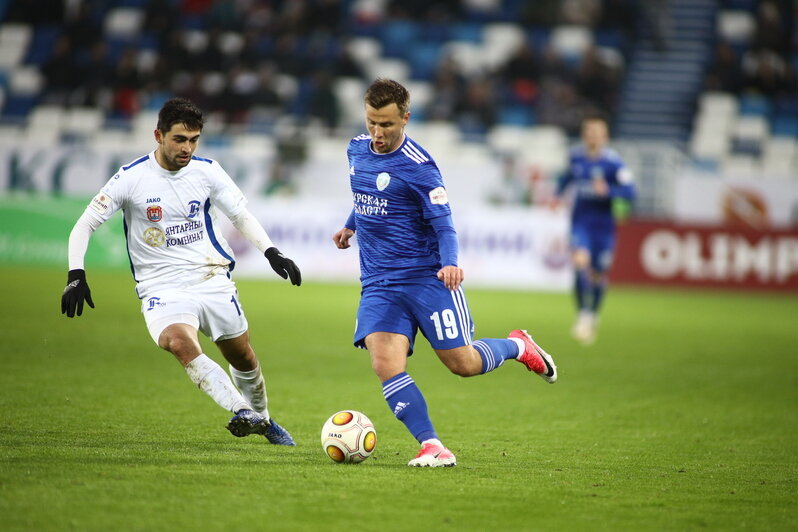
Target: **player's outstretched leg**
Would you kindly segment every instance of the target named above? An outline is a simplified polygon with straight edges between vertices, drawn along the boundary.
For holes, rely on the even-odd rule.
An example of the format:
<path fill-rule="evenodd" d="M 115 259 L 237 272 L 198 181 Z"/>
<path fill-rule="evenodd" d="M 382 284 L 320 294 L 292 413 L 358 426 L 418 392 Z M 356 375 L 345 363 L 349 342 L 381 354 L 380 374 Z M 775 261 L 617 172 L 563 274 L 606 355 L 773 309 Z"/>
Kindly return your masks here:
<path fill-rule="evenodd" d="M 548 383 L 554 383 L 557 379 L 557 369 L 551 356 L 536 344 L 526 330 L 514 330 L 508 336 L 508 338 L 514 338 L 522 341 L 524 345 L 524 351 L 518 356 L 517 360 L 526 366 L 529 371 L 533 371 L 539 375 Z"/>
<path fill-rule="evenodd" d="M 416 467 L 452 467 L 456 465 L 456 460 L 455 456 L 449 449 L 445 448 L 439 440 L 435 439 L 422 442 L 422 447 L 414 459 L 409 462 L 407 466 Z"/>

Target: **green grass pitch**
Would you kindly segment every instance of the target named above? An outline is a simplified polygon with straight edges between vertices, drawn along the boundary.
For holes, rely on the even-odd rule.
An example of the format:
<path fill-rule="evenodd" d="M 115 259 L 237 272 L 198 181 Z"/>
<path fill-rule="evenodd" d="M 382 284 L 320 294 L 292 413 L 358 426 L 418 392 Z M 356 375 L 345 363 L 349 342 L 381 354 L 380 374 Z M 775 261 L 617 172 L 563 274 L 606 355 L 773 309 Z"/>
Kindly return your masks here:
<path fill-rule="evenodd" d="M 317 530 L 797 530 L 798 522 L 798 299 L 793 295 L 726 294 L 703 291 L 660 291 L 610 287 L 598 342 L 587 349 L 574 343 L 568 335 L 573 310 L 567 294 L 472 290 L 468 294 L 479 337 L 502 337 L 512 328 L 525 327 L 554 355 L 560 371 L 560 382 L 551 386 L 513 362 L 486 376 L 464 379 L 448 373 L 421 337 L 408 369 L 426 396 L 438 432 L 459 459 L 457 468 L 419 470 L 406 467 L 418 446 L 385 405 L 365 352 L 351 347 L 358 286 L 309 283 L 297 289 L 283 282 L 238 281 L 255 348 L 265 366 L 272 413 L 298 440 L 297 448 L 274 447 L 259 437 L 235 439 L 223 428 L 229 416 L 193 386 L 173 358 L 153 345 L 146 331 L 129 273 L 88 271 L 96 307 L 69 321 L 58 309 L 66 272 L 8 266 L 1 268 L 3 304 L 0 308 L 0 530 L 38 531 Z M 346 408 L 362 410 L 375 422 L 379 438 L 374 456 L 360 465 L 336 465 L 325 456 L 318 441 L 322 424 L 331 413 Z M 222 362 L 213 345 L 206 342 L 208 355 Z"/>

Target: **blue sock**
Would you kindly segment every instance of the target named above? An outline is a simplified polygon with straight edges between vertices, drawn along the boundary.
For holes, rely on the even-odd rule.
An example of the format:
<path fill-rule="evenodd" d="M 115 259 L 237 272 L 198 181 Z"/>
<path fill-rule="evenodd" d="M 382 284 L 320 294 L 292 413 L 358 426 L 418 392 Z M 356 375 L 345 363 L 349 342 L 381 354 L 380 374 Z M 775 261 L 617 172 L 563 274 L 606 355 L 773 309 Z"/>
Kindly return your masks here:
<path fill-rule="evenodd" d="M 574 289 L 578 310 L 587 310 L 590 306 L 587 301 L 591 290 L 591 284 L 589 280 L 587 269 L 579 269 L 575 271 Z"/>
<path fill-rule="evenodd" d="M 389 407 L 394 414 L 407 428 L 419 443 L 429 439 L 438 438 L 428 414 L 427 404 L 423 396 L 413 380 L 405 371 L 383 382 L 383 394 Z"/>
<path fill-rule="evenodd" d="M 487 338 L 475 341 L 472 345 L 480 355 L 483 363 L 481 373 L 483 374 L 494 370 L 501 366 L 505 360 L 518 358 L 518 345 L 515 341 L 508 339 L 501 339 Z"/>
<path fill-rule="evenodd" d="M 606 289 L 606 281 L 603 280 L 592 283 L 593 299 L 591 307 L 593 312 L 597 314 L 602 302 Z"/>

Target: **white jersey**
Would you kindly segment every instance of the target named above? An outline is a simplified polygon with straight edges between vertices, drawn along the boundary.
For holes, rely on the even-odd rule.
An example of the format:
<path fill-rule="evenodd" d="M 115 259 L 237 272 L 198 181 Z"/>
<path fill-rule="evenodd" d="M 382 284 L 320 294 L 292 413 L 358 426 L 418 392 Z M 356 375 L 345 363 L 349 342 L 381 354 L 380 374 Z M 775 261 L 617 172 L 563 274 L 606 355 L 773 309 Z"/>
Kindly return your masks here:
<path fill-rule="evenodd" d="M 121 168 L 91 201 L 86 211 L 103 223 L 119 209 L 123 210 L 127 247 L 138 296 L 143 299 L 153 287 L 187 287 L 233 269 L 235 262 L 232 250 L 220 232 L 216 220 L 217 208 L 229 218 L 237 216 L 245 208 L 246 200 L 242 192 L 216 161 L 194 156 L 187 166 L 175 172 L 169 171 L 157 164 L 154 151 Z"/>

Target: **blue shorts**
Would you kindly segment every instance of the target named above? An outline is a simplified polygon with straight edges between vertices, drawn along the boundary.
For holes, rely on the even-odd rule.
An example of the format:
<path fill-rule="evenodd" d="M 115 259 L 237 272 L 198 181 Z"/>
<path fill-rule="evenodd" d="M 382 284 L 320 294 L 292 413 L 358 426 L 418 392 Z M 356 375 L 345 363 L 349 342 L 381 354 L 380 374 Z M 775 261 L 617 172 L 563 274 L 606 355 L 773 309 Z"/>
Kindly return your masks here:
<path fill-rule="evenodd" d="M 419 328 L 434 349 L 451 349 L 471 344 L 474 332 L 474 324 L 471 318 L 463 288 L 450 292 L 438 278 L 415 279 L 399 283 L 376 283 L 363 288 L 357 315 L 357 322 L 353 345 L 365 349 L 365 337 L 374 332 L 387 332 L 401 334 L 407 337 L 410 343 L 408 355 L 413 353 L 415 337 Z"/>
<path fill-rule="evenodd" d="M 605 272 L 609 270 L 613 261 L 615 244 L 616 240 L 615 233 L 613 229 L 593 227 L 587 224 L 574 224 L 571 229 L 571 247 L 574 249 L 580 248 L 587 249 L 590 254 L 591 266 L 594 271 L 601 272 Z"/>

